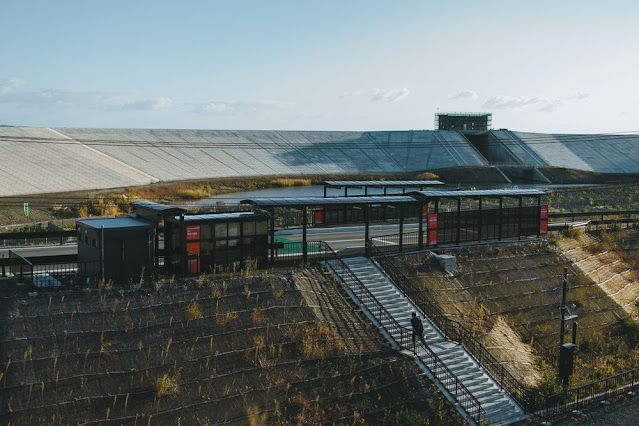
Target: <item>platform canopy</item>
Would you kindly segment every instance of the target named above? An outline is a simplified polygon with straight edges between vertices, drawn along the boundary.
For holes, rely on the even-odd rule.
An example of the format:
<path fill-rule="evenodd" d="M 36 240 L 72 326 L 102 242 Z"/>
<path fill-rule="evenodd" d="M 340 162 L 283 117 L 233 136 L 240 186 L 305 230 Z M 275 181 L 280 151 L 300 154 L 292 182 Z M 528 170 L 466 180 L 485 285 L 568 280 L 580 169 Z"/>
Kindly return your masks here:
<path fill-rule="evenodd" d="M 428 190 L 411 192 L 410 194 L 418 198 L 456 198 L 493 197 L 497 198 L 502 197 L 536 197 L 546 195 L 545 191 L 538 189 L 505 188 L 503 189 L 492 189 L 470 190 Z"/>
<path fill-rule="evenodd" d="M 321 205 L 349 205 L 354 206 L 376 204 L 415 204 L 417 201 L 415 197 L 406 195 L 398 195 L 394 196 L 362 196 L 343 198 L 345 197 L 304 197 L 264 198 L 252 198 L 239 201 L 242 204 L 251 204 L 258 207 L 265 208 L 283 207 L 300 208 Z"/>
<path fill-rule="evenodd" d="M 395 181 L 382 181 L 372 180 L 366 181 L 346 180 L 323 181 L 321 183 L 324 187 L 324 197 L 327 197 L 327 188 L 338 189 L 344 188 L 344 196 L 347 197 L 349 188 L 364 189 L 364 196 L 368 196 L 368 188 L 383 188 L 383 194 L 387 196 L 387 188 L 402 188 L 402 192 L 406 192 L 406 188 L 418 188 L 421 190 L 426 187 L 440 185 L 444 185 L 443 182 L 436 180 L 417 180 Z"/>
<path fill-rule="evenodd" d="M 340 180 L 334 181 L 325 181 L 320 183 L 326 185 L 333 187 L 342 187 L 346 186 L 355 187 L 360 187 L 364 186 L 373 187 L 396 187 L 413 186 L 411 187 L 427 186 L 444 185 L 443 182 L 436 180 L 418 180 L 396 181 L 362 181 Z"/>

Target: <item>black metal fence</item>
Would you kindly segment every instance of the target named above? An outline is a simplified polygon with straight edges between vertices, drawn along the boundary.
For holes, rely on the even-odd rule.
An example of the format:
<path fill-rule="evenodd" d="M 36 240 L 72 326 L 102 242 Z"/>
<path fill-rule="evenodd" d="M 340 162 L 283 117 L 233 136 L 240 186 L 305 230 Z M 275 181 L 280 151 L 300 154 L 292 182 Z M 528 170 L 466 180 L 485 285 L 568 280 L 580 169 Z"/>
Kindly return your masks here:
<path fill-rule="evenodd" d="M 446 337 L 461 344 L 477 361 L 520 405 L 527 412 L 536 414 L 547 421 L 558 416 L 570 414 L 575 410 L 579 410 L 589 405 L 604 401 L 629 392 L 635 393 L 639 388 L 639 369 L 632 370 L 552 395 L 545 395 L 527 388 L 508 371 L 482 344 L 475 336 L 460 323 L 449 319 L 428 299 L 427 292 L 415 284 L 404 275 L 390 258 L 371 241 L 369 248 L 371 256 L 389 278 L 393 281 L 406 297 L 414 301 L 431 323 Z"/>
<path fill-rule="evenodd" d="M 23 284 L 28 291 L 39 291 L 48 289 L 107 286 L 122 286 L 147 283 L 174 275 L 170 269 L 170 265 L 181 262 L 183 258 L 161 258 L 160 266 L 142 266 L 135 262 L 123 262 L 119 264 L 117 271 L 104 271 L 100 261 L 79 261 L 38 264 L 32 263 L 27 259 L 10 250 L 10 256 L 7 263 L 2 269 L 3 275 L 15 277 L 18 283 Z M 187 272 L 186 276 L 198 274 Z"/>
<path fill-rule="evenodd" d="M 282 243 L 276 243 L 276 247 L 274 250 L 274 259 L 278 262 L 303 260 L 303 242 L 284 242 Z M 326 258 L 328 245 L 324 242 L 318 241 L 307 241 L 307 260 L 325 260 Z"/>
<path fill-rule="evenodd" d="M 639 369 L 635 369 L 617 375 L 608 377 L 582 386 L 566 390 L 565 392 L 545 397 L 545 403 L 544 407 L 539 414 L 546 420 L 563 415 L 570 414 L 577 410 L 581 410 L 587 406 L 608 401 L 616 397 L 627 394 L 635 394 L 639 389 Z"/>
<path fill-rule="evenodd" d="M 562 219 L 571 222 L 575 222 L 580 221 L 589 223 L 590 228 L 597 230 L 601 228 L 608 228 L 616 226 L 622 228 L 634 228 L 639 220 L 639 211 L 631 211 L 590 212 L 560 213 L 549 213 L 549 223 L 560 221 Z"/>
<path fill-rule="evenodd" d="M 0 233 L 0 246 L 21 246 L 44 245 L 48 245 L 52 244 L 61 245 L 66 244 L 71 242 L 75 242 L 77 234 L 75 230 L 67 231 L 46 231 L 21 232 L 14 232 Z"/>
<path fill-rule="evenodd" d="M 402 251 L 411 251 L 420 249 L 419 240 L 419 231 L 415 231 L 413 232 L 398 234 L 392 234 L 381 236 L 372 237 L 369 241 L 374 244 L 378 252 L 385 254 L 398 253 Z M 422 237 L 422 247 L 426 247 L 426 231 L 424 231 Z"/>
<path fill-rule="evenodd" d="M 441 384 L 445 387 L 455 400 L 475 422 L 480 423 L 481 418 L 485 416 L 485 412 L 480 403 L 438 356 L 426 345 L 418 339 L 417 346 L 413 347 L 412 340 L 412 330 L 400 325 L 342 260 L 334 252 L 326 243 L 326 263 L 333 271 L 349 288 L 378 322 L 383 329 L 393 338 L 401 349 L 408 350 L 417 355 L 420 348 L 424 354 L 418 356 L 421 360 Z"/>

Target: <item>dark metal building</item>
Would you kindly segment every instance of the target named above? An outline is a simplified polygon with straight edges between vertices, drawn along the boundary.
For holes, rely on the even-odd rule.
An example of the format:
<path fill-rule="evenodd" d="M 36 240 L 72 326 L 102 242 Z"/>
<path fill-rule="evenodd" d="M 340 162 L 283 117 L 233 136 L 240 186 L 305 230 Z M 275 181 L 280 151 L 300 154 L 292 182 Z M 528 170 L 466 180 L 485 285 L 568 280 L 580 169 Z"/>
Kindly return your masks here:
<path fill-rule="evenodd" d="M 155 247 L 155 227 L 152 223 L 129 217 L 122 218 L 94 219 L 77 220 L 76 226 L 78 241 L 78 262 L 80 275 L 98 277 L 120 283 L 138 281 L 146 274 L 151 274 L 154 269 Z"/>

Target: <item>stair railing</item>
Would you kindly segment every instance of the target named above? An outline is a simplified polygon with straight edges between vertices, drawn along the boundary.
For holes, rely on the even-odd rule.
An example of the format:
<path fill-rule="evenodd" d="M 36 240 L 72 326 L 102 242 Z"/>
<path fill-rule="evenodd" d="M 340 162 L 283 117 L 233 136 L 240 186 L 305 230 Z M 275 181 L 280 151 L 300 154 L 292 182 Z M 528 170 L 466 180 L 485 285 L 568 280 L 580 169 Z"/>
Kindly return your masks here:
<path fill-rule="evenodd" d="M 324 242 L 325 265 L 331 269 L 339 279 L 343 281 L 378 322 L 383 329 L 394 339 L 400 348 L 410 351 L 422 361 L 428 369 L 450 394 L 455 401 L 459 404 L 473 421 L 479 424 L 482 417 L 485 417 L 485 411 L 477 399 L 433 351 L 426 345 L 418 339 L 416 347 L 412 347 L 412 330 L 399 324 L 338 255 Z M 422 349 L 423 355 L 418 355 L 418 348 Z"/>
<path fill-rule="evenodd" d="M 507 370 L 481 343 L 478 339 L 459 322 L 448 318 L 427 298 L 427 292 L 417 286 L 401 272 L 394 262 L 375 246 L 373 242 L 369 241 L 369 252 L 373 260 L 390 280 L 394 282 L 406 297 L 413 301 L 422 311 L 425 316 L 438 331 L 447 338 L 460 343 L 495 380 L 501 388 L 510 394 L 526 412 L 534 412 L 543 407 L 545 399 L 542 395 L 528 389 Z"/>

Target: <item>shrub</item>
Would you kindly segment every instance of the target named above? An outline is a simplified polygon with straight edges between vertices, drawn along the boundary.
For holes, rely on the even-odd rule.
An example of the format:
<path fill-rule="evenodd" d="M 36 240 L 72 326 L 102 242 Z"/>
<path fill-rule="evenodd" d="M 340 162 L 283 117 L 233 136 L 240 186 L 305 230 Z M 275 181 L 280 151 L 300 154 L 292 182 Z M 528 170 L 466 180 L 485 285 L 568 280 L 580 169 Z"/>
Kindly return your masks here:
<path fill-rule="evenodd" d="M 582 238 L 583 234 L 583 230 L 580 229 L 572 226 L 570 226 L 562 232 L 563 236 L 567 237 L 568 238 L 574 239 L 578 241 Z"/>

